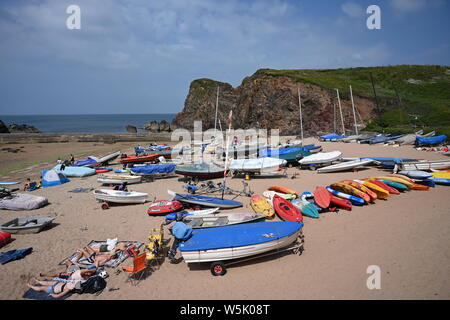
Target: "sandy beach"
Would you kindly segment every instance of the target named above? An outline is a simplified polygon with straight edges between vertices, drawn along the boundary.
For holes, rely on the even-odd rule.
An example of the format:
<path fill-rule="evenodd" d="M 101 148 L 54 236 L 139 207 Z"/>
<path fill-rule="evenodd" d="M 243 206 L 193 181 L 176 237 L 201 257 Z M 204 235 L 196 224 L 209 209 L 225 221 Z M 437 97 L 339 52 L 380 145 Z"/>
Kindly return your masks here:
<path fill-rule="evenodd" d="M 450 187 L 437 186 L 427 191 L 408 191 L 362 207 L 355 207 L 350 211 L 341 210 L 336 213 L 325 213 L 317 220 L 304 217 L 305 252 L 301 255 L 283 255 L 260 259 L 232 266 L 224 277 L 212 277 L 207 263 L 190 268 L 185 263 L 171 264 L 166 259 L 160 267 L 136 287 L 125 282 L 125 274 L 116 274 L 109 268 L 108 288 L 120 288 L 114 291 L 105 290 L 100 296 L 74 294 L 68 299 L 231 299 L 262 299 L 267 300 L 304 299 L 450 299 L 450 250 L 447 246 L 450 242 Z M 150 230 L 163 222 L 164 216 L 150 217 L 146 213 L 149 204 L 113 206 L 108 210 L 102 210 L 92 193 L 68 193 L 75 188 L 96 188 L 100 186 L 95 175 L 85 178 L 71 178 L 71 182 L 55 187 L 37 189 L 32 194 L 47 197 L 51 204 L 34 211 L 0 211 L 0 224 L 16 218 L 34 215 L 56 217 L 54 227 L 36 234 L 13 235 L 14 241 L 0 249 L 4 251 L 33 247 L 33 252 L 24 258 L 1 266 L 0 300 L 21 300 L 28 280 L 42 272 L 60 270 L 59 262 L 91 241 L 117 237 L 121 240 L 134 240 L 146 243 Z M 3 172 L 0 179 L 25 182 L 26 178 L 38 179 L 41 169 L 54 167 L 57 157 L 66 157 L 72 152 L 78 160 L 92 154 L 99 155 L 118 150 L 129 154 L 133 153 L 134 143 L 103 144 L 99 143 L 44 143 L 1 146 L 24 151 L 15 153 L 0 151 L 0 164 Z M 260 194 L 272 185 L 281 185 L 301 192 L 312 191 L 319 185 L 325 186 L 344 179 L 366 178 L 390 172 L 371 166 L 355 172 L 326 173 L 288 168 L 288 178 L 252 179 L 248 182 L 251 190 Z M 346 157 L 369 156 L 399 157 L 435 160 L 445 158 L 438 153 L 415 150 L 412 146 L 393 147 L 389 146 L 322 142 L 312 138 L 304 142 L 320 144 L 325 152 L 339 150 Z M 183 184 L 175 177 L 130 186 L 129 190 L 148 192 L 150 201 L 168 199 L 167 189 L 184 193 Z M 368 276 L 367 267 L 377 265 L 381 270 L 381 290 L 369 290 L 366 285 Z M 245 207 L 231 210 L 235 212 L 253 212 L 250 206 L 250 198 L 240 197 Z M 229 186 L 235 189 L 242 189 L 242 178 L 229 178 Z M 131 259 L 127 259 L 124 264 L 131 265 Z M 290 178 L 297 173 L 295 180 Z"/>

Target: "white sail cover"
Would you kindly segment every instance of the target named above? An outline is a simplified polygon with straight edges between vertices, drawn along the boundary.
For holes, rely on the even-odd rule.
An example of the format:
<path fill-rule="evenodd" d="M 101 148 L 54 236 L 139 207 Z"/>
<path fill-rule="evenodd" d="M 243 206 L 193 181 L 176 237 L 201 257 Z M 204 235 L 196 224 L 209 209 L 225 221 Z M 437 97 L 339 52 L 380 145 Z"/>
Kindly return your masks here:
<path fill-rule="evenodd" d="M 334 161 L 339 160 L 342 158 L 342 152 L 338 151 L 332 151 L 334 152 L 323 153 L 319 153 L 308 156 L 305 157 L 300 160 L 299 161 L 300 164 L 315 164 L 326 163 Z"/>
<path fill-rule="evenodd" d="M 286 160 L 276 158 L 266 157 L 255 159 L 241 159 L 233 160 L 230 166 L 230 170 L 241 171 L 267 172 L 276 170 L 287 163 Z"/>

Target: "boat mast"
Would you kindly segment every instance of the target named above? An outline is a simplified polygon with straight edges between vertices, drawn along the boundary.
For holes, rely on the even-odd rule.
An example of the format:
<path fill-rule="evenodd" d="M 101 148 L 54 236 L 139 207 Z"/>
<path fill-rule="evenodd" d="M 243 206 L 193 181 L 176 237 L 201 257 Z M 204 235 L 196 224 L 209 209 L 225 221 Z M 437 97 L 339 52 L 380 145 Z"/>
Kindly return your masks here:
<path fill-rule="evenodd" d="M 342 109 L 340 100 L 339 91 L 340 90 L 336 89 L 337 93 L 338 102 L 340 113 L 341 120 L 343 133 L 343 136 L 345 136 L 345 129 L 343 117 L 342 113 Z"/>
<path fill-rule="evenodd" d="M 230 143 L 229 141 L 231 133 L 232 119 L 232 111 L 231 109 L 229 116 L 228 121 L 229 119 L 229 127 L 227 136 L 226 153 L 225 159 L 224 174 L 223 186 L 222 195 L 222 200 L 224 197 L 224 193 L 226 186 L 227 169 L 228 163 L 228 159 L 229 147 Z"/>
<path fill-rule="evenodd" d="M 334 121 L 334 128 L 333 132 L 336 133 L 336 105 L 334 101 L 333 102 L 333 109 L 334 113 L 333 111 Z"/>
<path fill-rule="evenodd" d="M 217 138 L 216 136 L 217 126 L 218 110 L 218 106 L 219 90 L 219 86 L 217 86 L 217 90 L 216 103 L 215 120 L 214 135 L 215 140 Z"/>
<path fill-rule="evenodd" d="M 352 105 L 354 120 L 354 124 L 356 132 L 356 135 L 358 135 L 358 128 L 356 119 L 355 108 L 353 96 L 352 91 L 352 87 L 350 84 L 350 92 Z"/>
<path fill-rule="evenodd" d="M 298 94 L 299 104 L 300 116 L 300 120 L 301 136 L 301 146 L 303 146 L 303 142 L 304 138 L 303 133 L 303 128 L 302 113 L 301 100 L 300 89 L 298 86 Z"/>

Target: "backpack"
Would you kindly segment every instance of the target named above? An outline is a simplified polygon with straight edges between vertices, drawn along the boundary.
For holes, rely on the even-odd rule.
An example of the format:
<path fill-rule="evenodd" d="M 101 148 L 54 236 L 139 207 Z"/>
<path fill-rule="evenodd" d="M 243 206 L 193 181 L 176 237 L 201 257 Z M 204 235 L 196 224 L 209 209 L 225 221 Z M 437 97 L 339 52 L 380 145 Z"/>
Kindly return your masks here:
<path fill-rule="evenodd" d="M 99 276 L 92 276 L 87 280 L 83 283 L 81 285 L 81 289 L 76 290 L 78 294 L 88 293 L 92 294 L 96 293 L 100 293 L 106 286 L 106 280 Z"/>

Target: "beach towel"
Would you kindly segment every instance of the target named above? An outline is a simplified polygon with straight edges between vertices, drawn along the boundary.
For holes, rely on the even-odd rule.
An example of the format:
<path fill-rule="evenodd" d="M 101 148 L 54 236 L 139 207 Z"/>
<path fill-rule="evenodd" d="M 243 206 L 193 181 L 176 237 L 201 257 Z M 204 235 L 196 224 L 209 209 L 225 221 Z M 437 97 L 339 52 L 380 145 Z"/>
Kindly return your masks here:
<path fill-rule="evenodd" d="M 89 268 L 95 265 L 87 259 L 83 258 L 76 262 L 75 261 L 78 255 L 75 251 L 72 255 L 66 258 L 59 263 L 59 265 L 65 265 L 66 261 L 70 260 L 75 264 L 81 267 Z M 109 260 L 104 266 L 106 267 L 115 268 L 119 265 L 129 257 L 125 250 L 120 250 L 116 258 Z M 119 241 L 118 244 L 122 243 L 126 245 L 127 247 L 134 244 L 136 248 L 140 248 L 144 243 L 135 241 Z M 108 241 L 96 241 L 92 240 L 87 246 L 93 247 L 103 245 L 108 245 Z"/>
<path fill-rule="evenodd" d="M 69 293 L 64 296 L 59 298 L 55 298 L 51 296 L 47 293 L 46 292 L 36 291 L 30 288 L 23 294 L 22 298 L 36 300 L 64 300 L 68 298 L 73 294 L 71 293 Z"/>
<path fill-rule="evenodd" d="M 32 252 L 33 248 L 31 246 L 30 248 L 15 250 L 11 250 L 6 252 L 0 253 L 0 262 L 2 265 L 12 261 L 21 259 Z"/>

